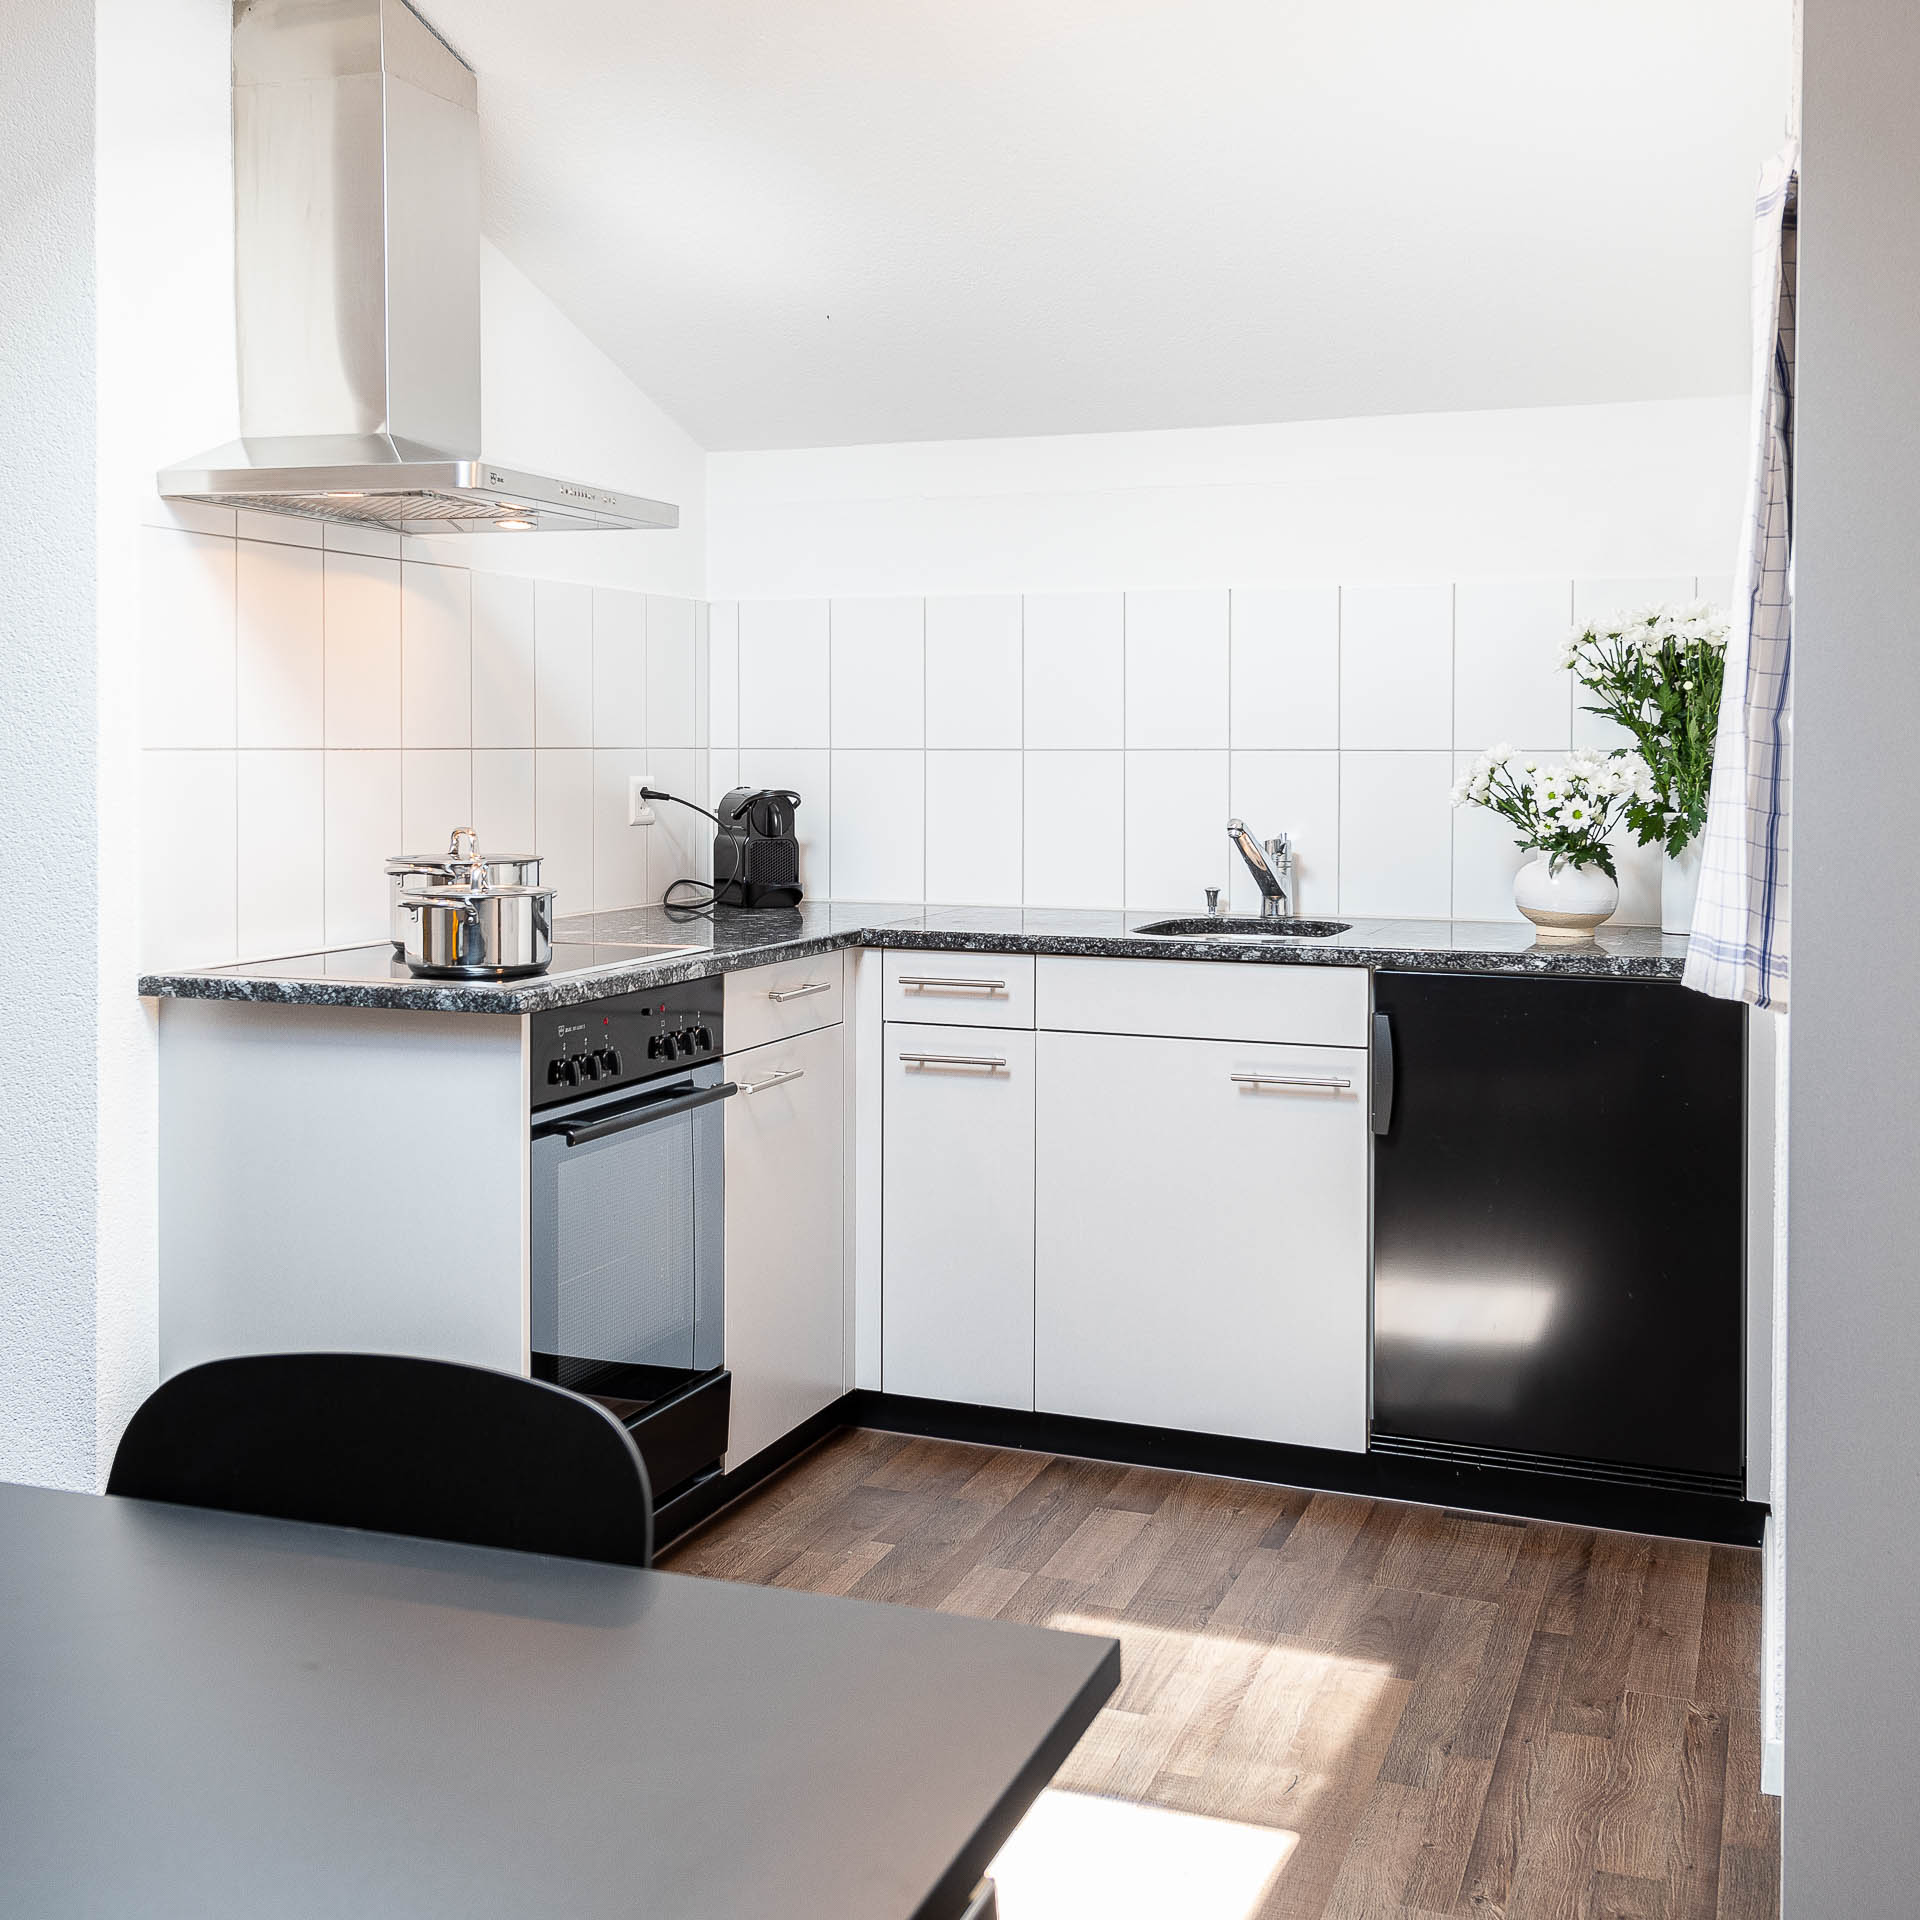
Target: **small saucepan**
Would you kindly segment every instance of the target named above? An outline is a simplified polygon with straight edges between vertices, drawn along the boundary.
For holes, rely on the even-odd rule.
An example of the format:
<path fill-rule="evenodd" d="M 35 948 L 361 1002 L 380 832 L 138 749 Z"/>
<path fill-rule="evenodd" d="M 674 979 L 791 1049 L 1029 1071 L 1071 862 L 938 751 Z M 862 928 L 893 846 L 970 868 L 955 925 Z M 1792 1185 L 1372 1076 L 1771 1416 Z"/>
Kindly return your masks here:
<path fill-rule="evenodd" d="M 390 899 L 390 933 L 396 957 L 406 957 L 412 921 L 400 903 L 408 895 L 466 883 L 476 862 L 484 868 L 491 888 L 539 887 L 542 863 L 539 855 L 481 856 L 473 828 L 457 828 L 444 855 L 396 855 L 386 862 Z"/>
<path fill-rule="evenodd" d="M 403 894 L 398 907 L 406 923 L 404 959 L 415 976 L 440 979 L 503 980 L 540 973 L 551 963 L 554 889 L 463 882 Z"/>

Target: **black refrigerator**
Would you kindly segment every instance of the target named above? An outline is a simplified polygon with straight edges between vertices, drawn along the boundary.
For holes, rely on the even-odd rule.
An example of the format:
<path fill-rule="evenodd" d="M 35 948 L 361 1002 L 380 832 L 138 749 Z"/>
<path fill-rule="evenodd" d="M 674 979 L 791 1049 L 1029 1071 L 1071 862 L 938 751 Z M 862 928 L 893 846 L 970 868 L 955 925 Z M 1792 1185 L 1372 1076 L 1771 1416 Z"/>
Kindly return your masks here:
<path fill-rule="evenodd" d="M 1373 1447 L 1376 1451 L 1703 1493 L 1739 1494 L 1744 1463 L 1745 1009 L 1666 983 L 1611 978 L 1497 977 L 1381 971 L 1376 977 Z"/>

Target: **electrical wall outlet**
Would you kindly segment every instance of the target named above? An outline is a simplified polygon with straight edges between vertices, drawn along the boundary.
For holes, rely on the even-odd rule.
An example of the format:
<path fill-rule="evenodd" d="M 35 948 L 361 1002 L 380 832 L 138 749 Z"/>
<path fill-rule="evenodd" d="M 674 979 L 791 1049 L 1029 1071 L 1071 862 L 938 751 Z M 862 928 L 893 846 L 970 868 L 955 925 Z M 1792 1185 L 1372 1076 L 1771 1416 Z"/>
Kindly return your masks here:
<path fill-rule="evenodd" d="M 651 806 L 643 797 L 643 789 L 648 778 L 644 775 L 630 776 L 629 787 L 628 818 L 630 826 L 650 826 L 656 823 L 656 816 Z"/>

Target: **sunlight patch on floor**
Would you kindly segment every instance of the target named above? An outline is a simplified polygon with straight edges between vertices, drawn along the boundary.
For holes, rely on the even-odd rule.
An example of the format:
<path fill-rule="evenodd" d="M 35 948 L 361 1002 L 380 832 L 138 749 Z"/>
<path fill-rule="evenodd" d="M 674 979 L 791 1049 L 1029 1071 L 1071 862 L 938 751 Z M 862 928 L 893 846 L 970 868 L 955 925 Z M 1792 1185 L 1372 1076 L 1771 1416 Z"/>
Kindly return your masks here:
<path fill-rule="evenodd" d="M 1001 1920 L 1238 1920 L 1246 1920 L 1298 1841 L 1296 1833 L 1052 1788 L 1043 1792 L 990 1868 L 997 1884 Z"/>

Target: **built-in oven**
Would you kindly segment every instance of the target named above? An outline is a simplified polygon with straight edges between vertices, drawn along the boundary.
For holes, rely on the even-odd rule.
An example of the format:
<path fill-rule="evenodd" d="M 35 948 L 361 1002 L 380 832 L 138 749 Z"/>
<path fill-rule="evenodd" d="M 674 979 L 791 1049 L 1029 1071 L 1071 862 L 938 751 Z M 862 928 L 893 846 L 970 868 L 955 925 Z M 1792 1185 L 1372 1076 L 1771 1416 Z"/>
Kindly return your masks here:
<path fill-rule="evenodd" d="M 599 1400 L 629 1428 L 645 1460 L 657 1505 L 663 1509 L 719 1472 L 727 1441 L 730 1377 L 724 1365 L 724 1103 L 736 1090 L 724 1077 L 721 981 L 684 983 L 532 1015 L 530 1339 L 534 1374 Z"/>

